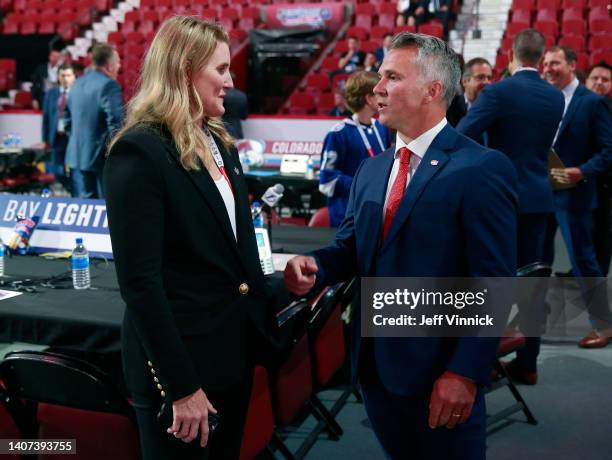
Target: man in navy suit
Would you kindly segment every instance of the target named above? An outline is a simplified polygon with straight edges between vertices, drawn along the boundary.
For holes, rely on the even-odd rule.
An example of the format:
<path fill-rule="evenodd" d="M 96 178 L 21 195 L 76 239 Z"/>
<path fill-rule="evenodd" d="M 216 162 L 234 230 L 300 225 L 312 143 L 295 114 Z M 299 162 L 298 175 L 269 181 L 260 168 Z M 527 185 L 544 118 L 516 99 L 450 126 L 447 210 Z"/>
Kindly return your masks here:
<path fill-rule="evenodd" d="M 562 93 L 541 79 L 537 68 L 544 52 L 545 41 L 541 33 L 532 29 L 525 29 L 516 36 L 510 53 L 511 61 L 509 66 L 512 76 L 485 88 L 457 127 L 458 131 L 476 140 L 486 131 L 488 136 L 488 146 L 504 153 L 512 160 L 518 173 L 519 211 L 517 249 L 517 264 L 519 268 L 545 259 L 543 254 L 546 229 L 551 215 L 554 211 L 553 193 L 549 182 L 548 156 L 555 134 L 563 113 L 564 102 Z M 537 358 L 540 346 L 541 325 L 545 323 L 545 292 L 540 292 L 529 305 L 519 304 L 522 332 L 528 336 L 526 346 L 517 353 L 517 358 L 508 365 L 508 370 L 514 378 L 526 384 L 535 384 L 537 380 Z"/>
<path fill-rule="evenodd" d="M 592 236 L 592 211 L 597 207 L 596 190 L 596 179 L 612 165 L 612 116 L 605 100 L 579 84 L 575 74 L 576 54 L 572 49 L 556 45 L 546 52 L 544 60 L 544 71 L 546 79 L 563 93 L 565 100 L 565 113 L 555 139 L 554 147 L 566 168 L 552 170 L 552 174 L 561 182 L 575 185 L 575 187 L 555 192 L 556 222 L 552 222 L 548 234 L 548 248 L 554 248 L 554 235 L 558 224 L 567 247 L 574 275 L 580 279 L 593 331 L 580 341 L 579 346 L 589 348 L 604 348 L 612 338 L 612 315 L 609 309 L 606 284 L 595 253 Z M 549 258 L 552 263 L 552 250 L 548 249 Z"/>
<path fill-rule="evenodd" d="M 383 61 L 384 57 L 388 54 L 393 36 L 391 33 L 384 33 L 383 39 L 382 46 L 376 49 L 375 52 L 378 67 Z"/>
<path fill-rule="evenodd" d="M 460 77 L 458 57 L 446 43 L 434 37 L 403 32 L 394 37 L 391 49 L 380 69 L 381 80 L 374 89 L 382 123 L 397 132 L 396 146 L 363 162 L 353 181 L 346 215 L 333 243 L 309 256 L 299 256 L 290 260 L 285 271 L 285 280 L 289 290 L 301 296 L 311 289 L 356 277 L 511 277 L 515 274 L 517 200 L 516 195 L 516 173 L 509 159 L 499 152 L 487 149 L 459 134 L 446 122 L 445 113 L 454 96 Z M 485 410 L 482 390 L 487 383 L 499 341 L 495 338 L 361 338 L 361 308 L 368 308 L 357 298 L 352 320 L 351 365 L 354 379 L 360 379 L 367 411 L 375 433 L 389 458 L 393 459 L 472 460 L 485 458 Z"/>
<path fill-rule="evenodd" d="M 61 64 L 58 69 L 58 78 L 59 86 L 51 88 L 45 93 L 43 105 L 42 136 L 42 140 L 51 151 L 52 157 L 50 162 L 52 171 L 51 171 L 67 190 L 71 191 L 71 186 L 66 175 L 65 166 L 65 154 L 68 143 L 64 125 L 64 113 L 68 98 L 69 91 L 75 80 L 75 76 L 74 69 L 71 64 Z"/>
<path fill-rule="evenodd" d="M 108 44 L 101 43 L 94 47 L 92 56 L 94 69 L 77 80 L 72 89 L 65 112 L 65 129 L 69 139 L 66 156 L 66 165 L 70 168 L 73 181 L 73 194 L 82 198 L 103 198 L 102 181 L 102 174 L 107 144 L 115 131 L 119 129 L 123 119 L 122 96 L 121 88 L 116 80 L 120 65 L 120 59 L 116 50 Z"/>

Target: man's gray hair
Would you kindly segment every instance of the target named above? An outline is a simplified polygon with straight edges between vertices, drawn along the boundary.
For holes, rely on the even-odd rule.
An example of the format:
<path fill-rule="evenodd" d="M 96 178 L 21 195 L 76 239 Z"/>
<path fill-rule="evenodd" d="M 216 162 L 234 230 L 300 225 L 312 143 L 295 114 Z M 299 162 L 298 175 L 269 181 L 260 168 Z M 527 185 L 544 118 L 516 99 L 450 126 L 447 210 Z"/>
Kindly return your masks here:
<path fill-rule="evenodd" d="M 544 53 L 545 45 L 545 39 L 542 33 L 534 29 L 524 29 L 515 36 L 512 46 L 513 53 L 521 64 L 526 66 L 537 67 L 541 58 Z"/>
<path fill-rule="evenodd" d="M 432 36 L 414 33 L 405 32 L 401 32 L 394 36 L 390 49 L 416 48 L 417 52 L 416 62 L 420 69 L 421 76 L 427 81 L 433 81 L 437 80 L 441 82 L 443 89 L 443 99 L 448 109 L 457 92 L 461 76 L 461 69 L 459 57 L 451 47 L 444 41 Z"/>

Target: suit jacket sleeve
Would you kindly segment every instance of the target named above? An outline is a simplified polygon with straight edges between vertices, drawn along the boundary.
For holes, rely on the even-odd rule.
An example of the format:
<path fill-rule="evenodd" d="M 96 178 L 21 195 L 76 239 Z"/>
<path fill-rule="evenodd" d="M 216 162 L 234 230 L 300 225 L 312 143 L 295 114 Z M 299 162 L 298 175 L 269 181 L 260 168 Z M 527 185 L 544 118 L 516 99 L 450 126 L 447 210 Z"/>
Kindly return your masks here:
<path fill-rule="evenodd" d="M 39 64 L 35 69 L 32 75 L 32 86 L 31 90 L 33 99 L 39 102 L 39 103 L 43 102 L 43 98 L 45 93 L 45 81 L 47 77 L 47 64 Z"/>
<path fill-rule="evenodd" d="M 122 92 L 120 86 L 116 81 L 113 80 L 108 82 L 105 86 L 101 96 L 101 107 L 104 114 L 105 114 L 108 131 L 111 135 L 120 128 L 123 120 L 123 107 Z"/>
<path fill-rule="evenodd" d="M 468 269 L 470 277 L 514 277 L 516 272 L 517 199 L 516 188 L 517 177 L 513 165 L 505 155 L 492 150 L 474 173 L 465 197 L 462 219 L 464 223 L 465 243 L 465 251 L 468 257 Z M 448 370 L 467 377 L 485 386 L 488 382 L 491 366 L 496 356 L 499 339 L 494 337 L 476 338 L 465 338 L 459 339 Z M 497 288 L 505 290 L 494 292 L 497 299 L 511 299 L 512 284 L 501 280 Z M 499 322 L 499 317 L 509 313 L 510 303 L 507 303 L 507 311 L 496 310 L 495 320 Z"/>
<path fill-rule="evenodd" d="M 491 85 L 488 85 L 480 94 L 465 116 L 461 120 L 457 126 L 456 130 L 478 142 L 481 140 L 483 134 L 487 129 L 497 118 L 500 109 L 497 103 L 497 99 Z"/>
<path fill-rule="evenodd" d="M 158 152 L 148 153 L 134 143 L 120 140 L 113 147 L 105 165 L 104 180 L 109 226 L 121 294 L 140 341 L 148 358 L 153 364 L 170 399 L 175 401 L 200 389 L 200 380 L 180 336 L 165 293 L 162 281 L 163 243 L 166 219 L 164 181 L 152 158 L 153 154 L 165 154 Z"/>
<path fill-rule="evenodd" d="M 45 143 L 49 143 L 50 139 L 49 138 L 49 129 L 51 120 L 50 119 L 50 107 L 51 101 L 50 99 L 51 91 L 48 91 L 45 95 L 42 108 L 43 112 L 42 123 L 42 139 Z"/>
<path fill-rule="evenodd" d="M 70 107 L 70 92 L 68 98 L 68 99 L 65 105 L 64 114 L 63 113 L 64 121 L 64 130 L 66 135 L 69 136 L 71 135 L 72 123 L 72 117 Z"/>
<path fill-rule="evenodd" d="M 589 160 L 580 166 L 580 169 L 587 178 L 593 178 L 609 169 L 612 164 L 612 115 L 608 106 L 603 98 L 598 98 L 589 121 L 592 131 L 591 139 L 585 141 L 591 142 L 593 146 L 592 150 L 594 154 Z"/>
<path fill-rule="evenodd" d="M 351 188 L 345 217 L 336 234 L 334 242 L 326 247 L 309 254 L 315 257 L 318 267 L 317 279 L 313 291 L 318 290 L 324 286 L 335 284 L 339 282 L 348 280 L 357 275 L 357 251 L 355 233 L 355 190 L 361 168 L 368 160 L 366 159 L 361 165 L 357 171 Z"/>

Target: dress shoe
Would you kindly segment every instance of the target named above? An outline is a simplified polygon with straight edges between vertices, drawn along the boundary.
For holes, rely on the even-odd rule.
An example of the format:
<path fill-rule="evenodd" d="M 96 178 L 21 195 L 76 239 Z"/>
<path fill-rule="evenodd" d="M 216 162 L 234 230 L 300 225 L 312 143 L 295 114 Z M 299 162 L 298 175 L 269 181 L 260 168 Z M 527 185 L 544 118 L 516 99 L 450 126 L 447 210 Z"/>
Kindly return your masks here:
<path fill-rule="evenodd" d="M 527 385 L 536 385 L 538 377 L 537 372 L 528 371 L 521 367 L 517 364 L 516 360 L 513 360 L 509 362 L 502 362 L 502 365 L 512 380 L 515 382 Z"/>
<path fill-rule="evenodd" d="M 572 269 L 568 270 L 570 271 L 564 272 L 556 272 L 554 273 L 556 277 L 574 277 L 574 275 Z"/>
<path fill-rule="evenodd" d="M 603 348 L 607 346 L 612 340 L 612 329 L 601 330 L 603 331 L 594 330 L 586 336 L 578 343 L 581 348 Z"/>

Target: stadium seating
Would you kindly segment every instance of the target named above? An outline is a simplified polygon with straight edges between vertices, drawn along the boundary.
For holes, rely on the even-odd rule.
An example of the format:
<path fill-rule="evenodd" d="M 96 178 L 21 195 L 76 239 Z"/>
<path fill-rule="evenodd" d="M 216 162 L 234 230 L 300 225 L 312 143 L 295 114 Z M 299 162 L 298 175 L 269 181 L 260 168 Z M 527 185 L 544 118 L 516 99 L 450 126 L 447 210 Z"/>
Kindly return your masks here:
<path fill-rule="evenodd" d="M 507 67 L 507 60 L 505 54 L 511 46 L 514 36 L 521 30 L 528 27 L 533 27 L 542 32 L 545 36 L 547 48 L 555 44 L 566 46 L 577 52 L 577 69 L 584 71 L 590 65 L 601 60 L 612 63 L 612 58 L 610 52 L 612 48 L 612 18 L 610 17 L 609 0 L 578 0 L 535 0 L 514 0 L 509 15 L 510 20 L 508 24 L 501 45 L 496 63 L 496 69 L 498 73 Z"/>

